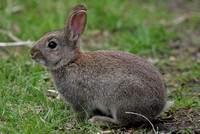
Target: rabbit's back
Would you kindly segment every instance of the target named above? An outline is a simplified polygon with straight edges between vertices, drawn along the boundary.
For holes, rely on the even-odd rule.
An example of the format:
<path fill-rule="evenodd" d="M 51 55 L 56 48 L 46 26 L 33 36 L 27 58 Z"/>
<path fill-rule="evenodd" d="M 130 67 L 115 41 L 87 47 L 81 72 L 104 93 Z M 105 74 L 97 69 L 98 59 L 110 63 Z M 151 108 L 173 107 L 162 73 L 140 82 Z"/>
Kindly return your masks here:
<path fill-rule="evenodd" d="M 120 51 L 98 50 L 100 51 L 87 52 L 79 55 L 74 62 L 74 63 L 81 68 L 79 69 L 81 70 L 91 74 L 90 75 L 98 77 L 99 76 L 110 75 L 110 77 L 115 77 L 119 76 L 129 77 L 135 79 L 141 80 L 144 84 L 161 88 L 163 88 L 163 82 L 162 77 L 158 70 L 150 63 L 142 58 L 133 54 L 126 52 Z"/>
<path fill-rule="evenodd" d="M 121 91 L 124 87 L 123 91 L 127 91 L 129 95 L 133 90 L 134 93 L 138 91 L 138 94 L 146 95 L 157 94 L 164 98 L 162 95 L 163 93 L 163 96 L 165 92 L 164 85 L 161 74 L 158 71 L 154 66 L 140 57 L 137 56 L 133 54 L 126 52 L 118 51 L 100 50 L 102 51 L 98 51 L 88 52 L 84 54 L 77 58 L 75 62 L 80 68 L 79 67 L 80 75 L 84 75 L 86 81 L 91 81 L 91 86 L 95 86 L 99 85 L 100 88 L 101 86 L 101 90 L 109 90 L 112 92 L 109 94 L 113 94 L 113 92 L 118 93 L 119 91 L 119 96 L 123 95 Z"/>

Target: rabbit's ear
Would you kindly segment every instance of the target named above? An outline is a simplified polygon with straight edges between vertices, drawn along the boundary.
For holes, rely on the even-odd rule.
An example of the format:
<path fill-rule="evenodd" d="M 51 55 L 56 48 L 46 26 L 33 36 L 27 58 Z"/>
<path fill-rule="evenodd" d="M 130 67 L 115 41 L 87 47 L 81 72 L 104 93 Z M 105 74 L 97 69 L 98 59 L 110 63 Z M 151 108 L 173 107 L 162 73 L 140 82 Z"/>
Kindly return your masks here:
<path fill-rule="evenodd" d="M 87 12 L 87 9 L 85 5 L 81 4 L 80 4 L 76 6 L 75 6 L 70 13 L 66 22 L 67 23 L 69 23 L 70 18 L 71 20 L 72 15 L 78 11 L 85 10 L 83 11 Z"/>
<path fill-rule="evenodd" d="M 66 22 L 65 27 L 65 33 L 68 39 L 73 40 L 77 40 L 79 36 L 83 33 L 86 26 L 87 20 L 87 11 L 85 6 L 83 5 L 79 5 L 75 7 L 70 14 Z"/>

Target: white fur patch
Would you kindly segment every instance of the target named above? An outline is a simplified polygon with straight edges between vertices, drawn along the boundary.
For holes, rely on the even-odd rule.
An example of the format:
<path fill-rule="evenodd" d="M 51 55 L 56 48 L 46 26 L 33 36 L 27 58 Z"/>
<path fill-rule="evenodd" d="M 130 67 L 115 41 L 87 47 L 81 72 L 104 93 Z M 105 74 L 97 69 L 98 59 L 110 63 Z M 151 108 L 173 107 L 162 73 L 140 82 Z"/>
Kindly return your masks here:
<path fill-rule="evenodd" d="M 163 112 L 164 112 L 170 107 L 174 104 L 174 101 L 167 101 L 162 111 Z"/>

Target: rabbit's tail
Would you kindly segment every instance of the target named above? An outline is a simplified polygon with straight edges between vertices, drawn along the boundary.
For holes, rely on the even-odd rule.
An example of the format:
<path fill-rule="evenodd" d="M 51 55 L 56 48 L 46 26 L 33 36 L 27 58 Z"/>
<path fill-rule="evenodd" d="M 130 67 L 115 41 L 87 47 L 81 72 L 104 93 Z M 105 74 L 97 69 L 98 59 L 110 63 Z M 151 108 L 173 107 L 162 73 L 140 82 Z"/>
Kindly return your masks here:
<path fill-rule="evenodd" d="M 167 101 L 165 104 L 165 105 L 162 111 L 163 112 L 168 111 L 166 110 L 174 104 L 174 101 Z"/>

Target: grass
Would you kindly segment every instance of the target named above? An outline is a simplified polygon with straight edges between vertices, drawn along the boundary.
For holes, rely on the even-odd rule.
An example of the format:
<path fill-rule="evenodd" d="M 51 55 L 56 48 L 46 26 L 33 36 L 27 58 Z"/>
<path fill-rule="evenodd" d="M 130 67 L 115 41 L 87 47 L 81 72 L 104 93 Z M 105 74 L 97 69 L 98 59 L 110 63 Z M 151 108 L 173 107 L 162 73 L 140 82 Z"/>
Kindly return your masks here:
<path fill-rule="evenodd" d="M 150 0 L 146 1 L 142 0 L 134 0 L 120 1 L 122 0 L 108 1 L 104 0 L 100 1 L 69 1 L 61 0 L 57 1 L 51 0 L 46 1 L 2 0 L 0 7 L 0 29 L 11 32 L 22 40 L 31 40 L 36 41 L 44 34 L 49 31 L 63 28 L 65 21 L 70 10 L 76 5 L 80 3 L 86 4 L 88 8 L 88 22 L 86 31 L 82 37 L 83 46 L 85 50 L 112 49 L 126 51 L 137 54 L 148 60 L 152 60 L 155 65 L 163 74 L 168 91 L 168 100 L 174 100 L 175 104 L 165 113 L 160 118 L 169 124 L 169 115 L 170 119 L 171 127 L 164 131 L 181 133 L 200 132 L 199 120 L 200 92 L 200 58 L 199 54 L 200 47 L 199 43 L 200 37 L 199 29 L 200 17 L 199 1 L 195 0 L 191 1 L 187 0 L 182 0 L 175 2 L 171 0 L 169 1 Z M 111 133 L 140 132 L 151 133 L 150 128 L 145 129 L 141 128 L 103 128 L 98 124 L 79 124 L 74 118 L 75 116 L 70 107 L 61 99 L 56 99 L 57 95 L 46 91 L 54 88 L 49 71 L 45 69 L 30 59 L 29 54 L 30 48 L 25 46 L 20 47 L 0 47 L 0 74 L 1 79 L 0 84 L 0 132 L 5 133 L 93 133 L 107 131 Z M 11 42 L 12 40 L 5 35 L 0 34 L 0 42 Z M 14 12 L 10 11 L 14 7 L 20 7 L 20 11 Z M 176 128 L 178 122 L 179 128 Z"/>

